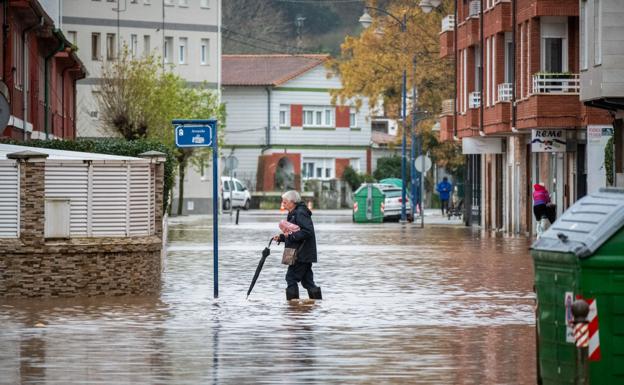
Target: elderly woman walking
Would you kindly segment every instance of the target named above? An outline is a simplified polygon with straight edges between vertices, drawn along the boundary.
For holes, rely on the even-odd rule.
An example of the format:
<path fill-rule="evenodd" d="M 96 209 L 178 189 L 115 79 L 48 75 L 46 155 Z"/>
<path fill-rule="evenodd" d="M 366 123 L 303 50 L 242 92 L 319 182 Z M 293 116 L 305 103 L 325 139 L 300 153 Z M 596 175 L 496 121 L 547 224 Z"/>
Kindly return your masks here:
<path fill-rule="evenodd" d="M 282 194 L 282 203 L 288 212 L 287 221 L 292 225 L 290 228 L 298 231 L 285 231 L 281 234 L 274 236 L 274 240 L 285 243 L 285 248 L 292 248 L 297 250 L 295 264 L 289 265 L 286 276 L 287 287 L 286 292 L 286 296 L 287 300 L 298 299 L 299 295 L 298 283 L 301 282 L 303 287 L 308 291 L 309 298 L 314 299 L 322 299 L 321 288 L 315 285 L 313 277 L 312 264 L 317 262 L 317 255 L 315 233 L 310 211 L 302 201 L 300 195 L 297 191 L 292 190 Z"/>

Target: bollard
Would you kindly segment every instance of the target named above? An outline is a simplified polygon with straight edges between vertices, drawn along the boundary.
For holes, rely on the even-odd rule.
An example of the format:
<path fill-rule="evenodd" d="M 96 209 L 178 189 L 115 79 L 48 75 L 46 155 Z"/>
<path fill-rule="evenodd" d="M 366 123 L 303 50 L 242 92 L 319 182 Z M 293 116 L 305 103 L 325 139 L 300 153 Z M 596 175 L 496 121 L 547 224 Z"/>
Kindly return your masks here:
<path fill-rule="evenodd" d="M 236 217 L 235 224 L 238 225 L 239 221 L 239 219 L 240 209 L 237 209 L 236 212 Z"/>
<path fill-rule="evenodd" d="M 589 313 L 589 305 L 584 299 L 578 299 L 572 305 L 572 313 L 574 317 L 574 332 L 577 349 L 577 366 L 576 385 L 588 385 L 588 350 L 589 334 L 587 316 Z"/>

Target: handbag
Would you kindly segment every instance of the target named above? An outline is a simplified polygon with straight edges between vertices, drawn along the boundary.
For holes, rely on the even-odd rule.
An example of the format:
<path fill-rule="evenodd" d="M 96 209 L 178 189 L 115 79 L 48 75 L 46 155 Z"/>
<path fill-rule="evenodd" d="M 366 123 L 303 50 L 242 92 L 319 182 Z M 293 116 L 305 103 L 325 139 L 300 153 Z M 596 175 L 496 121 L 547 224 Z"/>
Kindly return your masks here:
<path fill-rule="evenodd" d="M 282 264 L 291 266 L 295 264 L 297 260 L 297 257 L 301 249 L 305 243 L 305 240 L 298 248 L 285 247 L 282 256 Z"/>

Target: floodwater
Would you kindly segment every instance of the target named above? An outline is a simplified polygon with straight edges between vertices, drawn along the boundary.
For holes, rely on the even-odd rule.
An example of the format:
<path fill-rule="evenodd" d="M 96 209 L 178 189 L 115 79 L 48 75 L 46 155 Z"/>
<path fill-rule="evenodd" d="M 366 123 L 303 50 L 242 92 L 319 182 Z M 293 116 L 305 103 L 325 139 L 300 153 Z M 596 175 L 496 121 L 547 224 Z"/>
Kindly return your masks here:
<path fill-rule="evenodd" d="M 313 303 L 288 304 L 285 300 L 284 266 L 280 265 L 281 246 L 274 246 L 249 301 L 244 297 L 260 256 L 281 217 L 241 212 L 241 223 L 237 226 L 226 216 L 220 227 L 220 299 L 213 300 L 211 220 L 178 220 L 169 227 L 170 242 L 161 295 L 148 298 L 136 298 L 0 301 L 0 384 L 298 384 L 377 384 L 381 383 L 450 384 L 535 384 L 535 345 L 533 277 L 527 239 L 494 237 L 459 226 L 427 226 L 423 229 L 397 224 L 354 225 L 348 216 L 314 215 L 320 262 L 314 266 L 315 279 L 322 288 L 324 300 Z"/>

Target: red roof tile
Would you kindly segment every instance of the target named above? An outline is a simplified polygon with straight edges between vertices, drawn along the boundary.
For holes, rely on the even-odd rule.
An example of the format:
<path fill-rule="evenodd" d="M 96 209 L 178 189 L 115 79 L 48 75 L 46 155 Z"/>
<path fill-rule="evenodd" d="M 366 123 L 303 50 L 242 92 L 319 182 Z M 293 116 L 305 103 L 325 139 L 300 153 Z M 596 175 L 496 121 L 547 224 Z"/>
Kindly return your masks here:
<path fill-rule="evenodd" d="M 225 86 L 278 86 L 300 75 L 325 62 L 330 57 L 327 55 L 315 55 L 311 54 L 293 55 L 279 54 L 281 55 L 222 55 L 222 84 Z"/>

